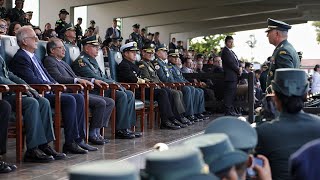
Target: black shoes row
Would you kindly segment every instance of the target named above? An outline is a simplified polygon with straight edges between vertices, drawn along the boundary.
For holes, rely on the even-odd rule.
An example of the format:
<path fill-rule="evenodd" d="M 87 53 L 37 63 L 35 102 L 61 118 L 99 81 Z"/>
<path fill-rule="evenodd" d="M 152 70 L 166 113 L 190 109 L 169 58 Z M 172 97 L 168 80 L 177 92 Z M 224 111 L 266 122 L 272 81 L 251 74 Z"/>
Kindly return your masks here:
<path fill-rule="evenodd" d="M 104 139 L 104 137 L 100 135 L 101 136 L 97 136 L 89 137 L 88 140 L 89 142 L 95 145 L 102 145 L 106 144 L 110 142 L 110 140 L 106 139 Z"/>
<path fill-rule="evenodd" d="M 197 114 L 195 115 L 193 117 L 193 115 L 185 117 L 177 118 L 179 119 L 174 119 L 162 122 L 160 128 L 163 129 L 170 129 L 175 130 L 187 127 L 195 123 L 196 122 L 202 121 L 210 118 L 201 114 Z"/>
<path fill-rule="evenodd" d="M 121 139 L 129 139 L 138 138 L 142 136 L 142 133 L 140 132 L 134 132 L 128 129 L 120 129 L 122 130 L 117 130 L 115 136 L 116 138 Z"/>
<path fill-rule="evenodd" d="M 7 163 L 3 161 L 0 161 L 0 173 L 8 173 L 13 171 L 17 169 L 17 166 L 16 165 Z"/>

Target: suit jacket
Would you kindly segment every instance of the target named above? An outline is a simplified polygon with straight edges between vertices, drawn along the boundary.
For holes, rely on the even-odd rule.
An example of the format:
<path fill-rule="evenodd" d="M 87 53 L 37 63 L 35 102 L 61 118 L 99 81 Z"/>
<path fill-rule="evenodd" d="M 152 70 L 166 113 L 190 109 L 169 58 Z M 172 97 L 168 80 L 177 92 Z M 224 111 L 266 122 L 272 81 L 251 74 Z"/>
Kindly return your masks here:
<path fill-rule="evenodd" d="M 239 65 L 238 59 L 237 58 L 235 54 L 230 50 L 226 47 L 224 47 L 222 51 L 221 56 L 224 73 L 224 80 L 227 81 L 238 81 Z"/>
<path fill-rule="evenodd" d="M 113 31 L 113 27 L 109 27 L 106 31 L 105 39 L 112 38 Z M 120 38 L 121 36 L 121 31 L 119 29 L 115 28 L 116 31 L 118 31 L 118 35 L 117 38 Z"/>
<path fill-rule="evenodd" d="M 169 49 L 177 49 L 177 46 L 172 42 L 170 42 L 169 45 Z"/>
<path fill-rule="evenodd" d="M 43 79 L 39 71 L 28 55 L 24 50 L 20 49 L 19 49 L 11 61 L 9 66 L 13 73 L 20 77 L 21 78 L 29 84 L 50 84 L 57 83 L 50 75 L 43 66 L 41 62 L 40 60 L 39 62 L 40 66 L 49 79 L 51 81 L 50 82 L 43 80 Z"/>
<path fill-rule="evenodd" d="M 91 81 L 91 78 L 81 77 L 77 77 L 76 75 L 71 68 L 67 63 L 61 60 L 62 61 L 59 61 L 53 57 L 51 56 L 46 56 L 43 61 L 44 66 L 47 70 L 50 75 L 58 82 L 62 84 L 72 84 L 74 83 L 74 79 L 77 78 L 85 79 L 89 81 Z"/>

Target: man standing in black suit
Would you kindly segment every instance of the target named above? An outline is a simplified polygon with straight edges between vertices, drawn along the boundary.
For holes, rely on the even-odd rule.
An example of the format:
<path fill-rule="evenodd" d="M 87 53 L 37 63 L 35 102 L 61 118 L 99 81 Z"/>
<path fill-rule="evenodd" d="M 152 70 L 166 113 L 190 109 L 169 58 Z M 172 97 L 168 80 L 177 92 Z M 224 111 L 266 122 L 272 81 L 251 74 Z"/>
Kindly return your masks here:
<path fill-rule="evenodd" d="M 233 46 L 233 37 L 228 35 L 225 39 L 225 46 L 222 51 L 221 56 L 224 73 L 224 85 L 225 83 L 224 90 L 224 95 L 225 111 L 225 115 L 230 115 L 234 116 L 238 115 L 235 111 L 233 106 L 236 94 L 238 80 L 238 76 L 240 75 L 239 61 L 236 55 L 231 49 Z"/>
<path fill-rule="evenodd" d="M 66 62 L 62 61 L 62 59 L 65 55 L 65 50 L 64 45 L 60 39 L 56 38 L 51 38 L 47 44 L 47 50 L 48 56 L 44 58 L 43 62 L 45 67 L 50 75 L 59 83 L 64 84 L 74 84 L 78 83 L 84 86 L 93 86 L 94 83 L 98 86 L 101 86 L 101 84 L 108 84 L 100 80 L 93 78 L 77 77 L 71 68 Z M 110 141 L 106 139 L 100 134 L 100 129 L 103 127 L 107 127 L 110 117 L 112 111 L 114 106 L 114 101 L 110 98 L 106 97 L 102 97 L 98 95 L 90 94 L 89 97 L 89 106 L 91 110 L 92 114 L 89 130 L 89 142 L 98 145 L 102 145 Z"/>
<path fill-rule="evenodd" d="M 105 40 L 109 38 L 112 39 L 117 39 L 121 37 L 121 31 L 117 29 L 117 20 L 115 19 L 113 19 L 112 27 L 109 27 L 106 32 L 105 39 Z"/>

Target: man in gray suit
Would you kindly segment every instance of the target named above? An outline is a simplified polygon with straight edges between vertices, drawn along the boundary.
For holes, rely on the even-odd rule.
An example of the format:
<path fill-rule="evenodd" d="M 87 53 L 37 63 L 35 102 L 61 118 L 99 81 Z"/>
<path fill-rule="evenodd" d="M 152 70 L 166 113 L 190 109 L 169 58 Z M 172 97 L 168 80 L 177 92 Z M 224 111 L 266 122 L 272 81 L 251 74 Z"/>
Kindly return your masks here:
<path fill-rule="evenodd" d="M 24 157 L 24 161 L 29 162 L 49 162 L 55 159 L 63 159 L 67 156 L 65 154 L 56 152 L 52 147 L 47 144 L 54 140 L 55 140 L 53 129 L 52 114 L 50 104 L 48 100 L 42 97 L 40 97 L 36 90 L 35 90 L 30 87 L 29 91 L 26 93 L 27 97 L 22 97 L 22 109 L 24 125 L 26 132 L 26 140 L 27 150 Z M 0 84 L 27 84 L 26 82 L 18 77 L 8 70 L 4 60 L 0 55 Z M 3 98 L 10 103 L 10 104 L 14 110 L 16 106 L 15 100 L 16 96 L 8 93 L 9 94 L 4 94 Z"/>
<path fill-rule="evenodd" d="M 58 38 L 51 38 L 47 44 L 47 50 L 48 56 L 44 58 L 43 62 L 45 67 L 50 75 L 58 82 L 62 84 L 74 84 L 79 83 L 85 86 L 93 86 L 93 83 L 101 87 L 102 84 L 108 84 L 100 80 L 92 78 L 77 77 L 71 68 L 66 62 L 62 61 L 62 59 L 65 55 L 65 50 L 63 42 Z M 100 95 L 89 94 L 89 106 L 92 111 L 92 119 L 90 124 L 89 133 L 89 142 L 98 145 L 102 145 L 105 143 L 110 142 L 102 136 L 101 137 L 100 130 L 103 127 L 107 127 L 110 117 L 113 108 L 115 104 L 111 98 L 99 96 Z"/>

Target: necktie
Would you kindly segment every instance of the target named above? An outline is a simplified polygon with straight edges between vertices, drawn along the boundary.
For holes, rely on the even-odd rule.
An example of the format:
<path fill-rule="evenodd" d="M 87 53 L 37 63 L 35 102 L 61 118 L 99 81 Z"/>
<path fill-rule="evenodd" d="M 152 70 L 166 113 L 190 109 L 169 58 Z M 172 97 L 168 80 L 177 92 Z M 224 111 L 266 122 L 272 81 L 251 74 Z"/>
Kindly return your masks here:
<path fill-rule="evenodd" d="M 42 79 L 46 81 L 51 82 L 50 80 L 45 73 L 41 67 L 38 60 L 36 56 L 34 55 L 32 58 L 33 62 L 40 73 L 42 77 Z"/>

